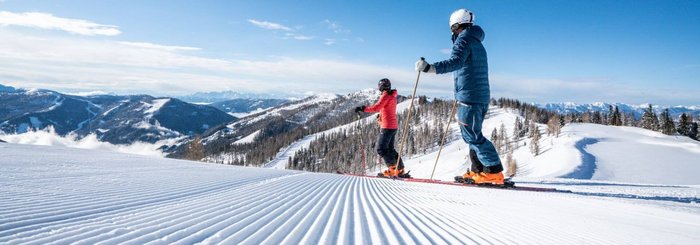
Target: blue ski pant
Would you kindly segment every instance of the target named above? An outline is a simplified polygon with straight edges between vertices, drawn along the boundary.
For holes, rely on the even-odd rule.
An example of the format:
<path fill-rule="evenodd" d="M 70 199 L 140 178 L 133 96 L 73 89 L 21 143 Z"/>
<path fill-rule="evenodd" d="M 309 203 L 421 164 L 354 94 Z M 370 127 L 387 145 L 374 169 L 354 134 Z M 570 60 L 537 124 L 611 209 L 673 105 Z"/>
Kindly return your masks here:
<path fill-rule="evenodd" d="M 494 173 L 501 172 L 503 169 L 499 156 L 493 144 L 486 138 L 482 135 L 482 127 L 483 121 L 488 110 L 488 104 L 474 103 L 466 103 L 458 102 L 460 106 L 459 106 L 457 115 L 462 137 L 465 142 L 469 144 L 472 162 L 472 166 L 477 165 L 483 165 L 483 171 L 490 173 Z M 474 161 L 479 161 L 480 163 L 474 163 Z"/>

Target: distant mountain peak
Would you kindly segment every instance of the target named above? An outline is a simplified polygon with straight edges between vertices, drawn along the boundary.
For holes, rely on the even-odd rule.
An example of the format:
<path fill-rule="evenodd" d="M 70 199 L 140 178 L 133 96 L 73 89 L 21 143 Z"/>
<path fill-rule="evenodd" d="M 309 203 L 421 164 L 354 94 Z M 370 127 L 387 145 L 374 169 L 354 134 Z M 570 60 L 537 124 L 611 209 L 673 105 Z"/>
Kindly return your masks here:
<path fill-rule="evenodd" d="M 9 86 L 5 86 L 1 84 L 0 85 L 0 92 L 14 92 L 16 89 L 13 87 Z"/>
<path fill-rule="evenodd" d="M 637 105 L 632 105 L 620 103 L 597 102 L 586 104 L 581 104 L 570 102 L 559 103 L 535 104 L 537 106 L 541 108 L 565 114 L 568 113 L 582 113 L 590 111 L 595 111 L 607 113 L 610 110 L 610 106 L 616 106 L 622 113 L 630 113 L 639 118 L 649 106 L 649 103 L 645 103 Z M 700 116 L 700 106 L 685 106 L 681 105 L 677 106 L 670 106 L 652 105 L 652 108 L 657 114 L 668 108 L 672 117 L 677 117 L 684 113 L 692 115 L 696 117 Z"/>

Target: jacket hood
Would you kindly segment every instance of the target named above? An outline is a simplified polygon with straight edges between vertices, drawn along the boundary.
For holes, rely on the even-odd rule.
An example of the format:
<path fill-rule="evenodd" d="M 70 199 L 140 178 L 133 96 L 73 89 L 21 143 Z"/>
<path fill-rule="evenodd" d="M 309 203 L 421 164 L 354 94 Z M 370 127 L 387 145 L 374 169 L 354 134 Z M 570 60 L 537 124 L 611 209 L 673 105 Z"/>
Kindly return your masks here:
<path fill-rule="evenodd" d="M 477 25 L 474 25 L 468 29 L 468 31 L 467 35 L 468 35 L 482 42 L 484 42 L 483 41 L 485 37 L 485 33 L 481 27 Z"/>

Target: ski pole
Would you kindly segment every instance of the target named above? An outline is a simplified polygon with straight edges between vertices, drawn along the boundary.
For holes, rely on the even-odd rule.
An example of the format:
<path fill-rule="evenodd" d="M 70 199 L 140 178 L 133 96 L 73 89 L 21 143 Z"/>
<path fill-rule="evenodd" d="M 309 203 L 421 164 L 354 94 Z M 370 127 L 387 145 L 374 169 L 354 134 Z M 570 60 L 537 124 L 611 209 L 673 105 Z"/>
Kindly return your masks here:
<path fill-rule="evenodd" d="M 406 143 L 406 139 L 408 135 L 408 126 L 410 122 L 413 104 L 414 99 L 416 94 L 418 84 L 420 77 L 421 71 L 418 71 L 416 81 L 408 110 L 407 118 L 404 124 L 404 129 L 402 135 L 402 139 L 400 144 L 398 157 L 396 163 L 396 168 L 398 168 L 398 165 L 401 161 L 401 155 L 403 151 L 403 148 Z M 421 57 L 421 60 L 425 60 L 424 57 Z"/>
<path fill-rule="evenodd" d="M 362 164 L 362 175 L 365 176 L 366 174 L 365 172 L 366 168 L 365 149 L 365 145 L 364 145 L 362 132 L 360 131 L 361 150 L 362 151 L 361 156 Z M 361 124 L 359 121 L 361 118 L 361 116 L 359 112 L 357 112 L 358 124 L 358 128 L 361 129 Z"/>
<path fill-rule="evenodd" d="M 436 169 L 437 164 L 441 154 L 441 152 L 445 143 L 446 136 L 449 131 L 450 125 L 453 119 L 457 103 L 457 100 L 455 100 L 452 107 L 450 114 L 450 116 L 441 140 L 440 146 L 431 175 L 430 180 L 432 180 Z"/>

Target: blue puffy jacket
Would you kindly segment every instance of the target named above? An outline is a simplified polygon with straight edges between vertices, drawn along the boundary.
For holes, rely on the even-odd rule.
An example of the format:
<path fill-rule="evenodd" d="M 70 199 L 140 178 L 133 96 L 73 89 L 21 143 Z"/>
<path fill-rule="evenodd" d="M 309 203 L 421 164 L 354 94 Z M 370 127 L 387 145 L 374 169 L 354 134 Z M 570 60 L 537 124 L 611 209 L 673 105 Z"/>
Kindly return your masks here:
<path fill-rule="evenodd" d="M 460 33 L 454 42 L 450 59 L 431 64 L 435 67 L 437 74 L 453 72 L 455 84 L 455 99 L 463 103 L 479 103 L 488 104 L 490 101 L 490 90 L 488 76 L 488 69 L 487 54 L 485 49 L 482 44 L 485 34 L 481 27 L 475 25 L 468 29 Z"/>

